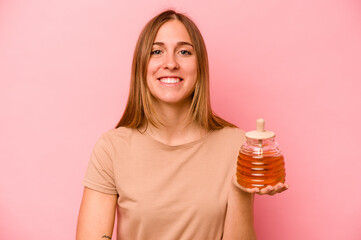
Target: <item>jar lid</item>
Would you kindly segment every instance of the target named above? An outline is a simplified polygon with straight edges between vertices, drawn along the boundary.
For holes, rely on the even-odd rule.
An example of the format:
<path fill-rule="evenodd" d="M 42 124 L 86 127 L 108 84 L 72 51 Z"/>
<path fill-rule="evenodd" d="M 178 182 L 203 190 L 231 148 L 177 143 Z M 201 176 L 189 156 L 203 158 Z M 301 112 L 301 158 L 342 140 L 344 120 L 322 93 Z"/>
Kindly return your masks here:
<path fill-rule="evenodd" d="M 257 130 L 247 132 L 246 135 L 247 138 L 256 139 L 266 139 L 271 138 L 275 136 L 274 132 L 270 131 L 268 131 L 264 130 L 264 127 L 265 123 L 264 119 L 260 118 L 261 119 L 257 119 Z"/>

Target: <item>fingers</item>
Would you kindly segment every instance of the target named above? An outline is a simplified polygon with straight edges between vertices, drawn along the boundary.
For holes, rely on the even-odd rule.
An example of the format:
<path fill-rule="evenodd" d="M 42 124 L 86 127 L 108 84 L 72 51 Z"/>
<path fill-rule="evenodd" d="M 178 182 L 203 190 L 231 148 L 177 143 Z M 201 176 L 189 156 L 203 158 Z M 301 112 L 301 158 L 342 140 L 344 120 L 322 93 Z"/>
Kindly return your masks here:
<path fill-rule="evenodd" d="M 260 190 L 257 188 L 246 188 L 240 185 L 238 185 L 239 188 L 246 192 L 253 194 L 254 193 L 258 193 Z"/>
<path fill-rule="evenodd" d="M 249 193 L 254 194 L 255 193 L 259 193 L 260 192 L 259 188 L 246 188 L 246 191 Z"/>
<path fill-rule="evenodd" d="M 277 184 L 273 186 L 269 185 L 267 187 L 260 190 L 260 189 L 256 187 L 252 188 L 247 188 L 239 184 L 238 183 L 236 178 L 235 176 L 233 181 L 236 186 L 242 190 L 251 194 L 265 195 L 265 194 L 273 196 L 274 194 L 283 192 L 289 188 L 289 185 L 287 184 L 281 183 L 277 183 Z"/>
<path fill-rule="evenodd" d="M 274 186 L 272 186 L 268 185 L 268 186 L 260 190 L 257 191 L 259 192 L 254 192 L 260 195 L 270 195 L 272 196 L 277 193 L 280 193 L 288 189 L 290 187 L 286 184 L 282 183 L 279 183 Z"/>

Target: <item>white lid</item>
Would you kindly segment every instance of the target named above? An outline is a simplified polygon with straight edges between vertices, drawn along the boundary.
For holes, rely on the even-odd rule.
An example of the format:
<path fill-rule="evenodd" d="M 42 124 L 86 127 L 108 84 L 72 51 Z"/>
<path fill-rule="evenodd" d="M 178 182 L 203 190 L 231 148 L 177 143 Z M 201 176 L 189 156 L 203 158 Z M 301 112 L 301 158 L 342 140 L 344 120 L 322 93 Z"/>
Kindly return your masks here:
<path fill-rule="evenodd" d="M 266 139 L 271 138 L 275 136 L 274 132 L 270 131 L 268 131 L 264 130 L 264 127 L 265 123 L 264 119 L 260 118 L 261 119 L 257 119 L 257 130 L 253 131 L 250 131 L 246 133 L 246 137 L 248 138 L 255 139 Z"/>

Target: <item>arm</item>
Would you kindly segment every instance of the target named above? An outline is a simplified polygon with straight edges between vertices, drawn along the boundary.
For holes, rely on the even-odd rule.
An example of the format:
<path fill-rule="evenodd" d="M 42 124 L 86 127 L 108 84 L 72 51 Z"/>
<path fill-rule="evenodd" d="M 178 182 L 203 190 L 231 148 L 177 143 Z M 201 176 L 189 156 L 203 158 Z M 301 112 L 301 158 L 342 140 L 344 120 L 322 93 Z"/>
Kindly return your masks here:
<path fill-rule="evenodd" d="M 228 204 L 226 216 L 224 229 L 223 240 L 255 240 L 256 236 L 253 223 L 253 207 L 254 195 L 243 191 L 238 189 L 232 182 L 228 198 Z"/>
<path fill-rule="evenodd" d="M 108 240 L 112 235 L 114 225 L 115 217 L 115 211 L 116 207 L 117 195 L 113 194 L 107 194 L 96 191 L 85 187 L 79 213 L 78 220 L 76 235 L 76 240 Z"/>

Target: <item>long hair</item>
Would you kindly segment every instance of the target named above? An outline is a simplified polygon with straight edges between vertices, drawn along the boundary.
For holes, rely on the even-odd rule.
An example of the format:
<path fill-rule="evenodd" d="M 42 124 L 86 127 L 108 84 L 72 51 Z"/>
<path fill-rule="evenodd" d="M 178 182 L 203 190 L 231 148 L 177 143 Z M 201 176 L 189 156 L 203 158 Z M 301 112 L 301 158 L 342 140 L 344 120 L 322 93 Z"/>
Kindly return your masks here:
<path fill-rule="evenodd" d="M 161 124 L 153 107 L 151 94 L 148 88 L 146 80 L 147 68 L 151 53 L 151 49 L 158 31 L 161 26 L 168 21 L 173 20 L 177 20 L 181 22 L 187 30 L 195 50 L 197 61 L 197 78 L 195 88 L 192 94 L 192 100 L 189 112 L 192 121 L 196 122 L 207 130 L 214 130 L 223 128 L 227 126 L 232 127 L 236 126 L 215 115 L 211 109 L 209 85 L 209 68 L 207 51 L 204 40 L 199 30 L 193 21 L 186 16 L 173 10 L 167 10 L 156 16 L 147 23 L 143 29 L 140 35 L 135 48 L 132 65 L 130 89 L 129 95 L 126 107 L 122 117 L 116 127 L 117 128 L 121 126 L 125 127 L 134 128 L 146 127 L 150 124 L 157 126 Z"/>

